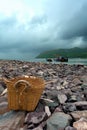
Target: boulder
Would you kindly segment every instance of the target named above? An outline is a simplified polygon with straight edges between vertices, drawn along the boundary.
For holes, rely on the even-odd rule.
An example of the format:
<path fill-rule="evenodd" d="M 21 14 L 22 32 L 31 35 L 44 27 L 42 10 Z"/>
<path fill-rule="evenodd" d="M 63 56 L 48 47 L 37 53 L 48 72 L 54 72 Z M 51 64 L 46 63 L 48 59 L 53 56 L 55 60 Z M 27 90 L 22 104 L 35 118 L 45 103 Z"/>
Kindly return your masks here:
<path fill-rule="evenodd" d="M 62 130 L 67 126 L 69 125 L 72 119 L 71 116 L 62 112 L 56 112 L 54 113 L 53 113 L 51 117 L 47 120 L 47 130 Z"/>
<path fill-rule="evenodd" d="M 73 123 L 73 127 L 77 129 L 78 130 L 87 130 L 87 119 L 85 118 L 79 118 L 81 119 Z"/>
<path fill-rule="evenodd" d="M 8 112 L 2 115 L 0 115 L 0 130 L 18 130 L 22 127 L 23 127 L 24 120 L 25 114 L 25 112 L 19 111 L 12 111 Z"/>
<path fill-rule="evenodd" d="M 78 120 L 82 117 L 87 118 L 87 110 L 83 110 L 85 111 L 77 111 L 71 112 L 71 114 L 74 119 L 74 120 Z"/>

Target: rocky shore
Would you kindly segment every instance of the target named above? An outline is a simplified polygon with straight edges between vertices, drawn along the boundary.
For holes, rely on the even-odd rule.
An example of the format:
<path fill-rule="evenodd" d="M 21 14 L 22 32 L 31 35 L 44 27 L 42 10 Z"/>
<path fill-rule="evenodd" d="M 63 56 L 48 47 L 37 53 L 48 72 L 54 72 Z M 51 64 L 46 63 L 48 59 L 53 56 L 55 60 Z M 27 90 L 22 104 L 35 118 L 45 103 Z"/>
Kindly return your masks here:
<path fill-rule="evenodd" d="M 18 77 L 16 76 L 21 76 L 25 75 L 30 76 L 35 76 L 43 78 L 47 83 L 36 108 L 35 111 L 31 112 L 23 111 L 13 111 L 8 109 L 7 92 L 6 94 L 2 94 L 4 90 L 5 90 L 7 86 L 6 85 L 3 81 L 0 81 L 0 130 L 87 130 L 87 66 L 81 65 L 75 65 L 59 64 L 43 63 L 37 62 L 39 63 L 31 62 L 25 62 L 13 60 L 13 61 L 0 60 L 0 77 L 4 77 L 8 79 Z"/>

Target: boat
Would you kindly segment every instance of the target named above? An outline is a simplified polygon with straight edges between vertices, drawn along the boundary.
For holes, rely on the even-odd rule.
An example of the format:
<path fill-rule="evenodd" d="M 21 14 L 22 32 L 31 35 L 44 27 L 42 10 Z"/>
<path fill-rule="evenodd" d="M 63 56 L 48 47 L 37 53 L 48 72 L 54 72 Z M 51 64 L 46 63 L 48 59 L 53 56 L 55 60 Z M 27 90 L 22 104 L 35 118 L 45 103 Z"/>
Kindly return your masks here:
<path fill-rule="evenodd" d="M 60 56 L 56 58 L 55 57 L 54 61 L 59 62 L 68 62 L 68 58 L 66 57 Z"/>
<path fill-rule="evenodd" d="M 48 62 L 52 62 L 52 59 L 51 58 L 47 58 L 46 61 Z"/>

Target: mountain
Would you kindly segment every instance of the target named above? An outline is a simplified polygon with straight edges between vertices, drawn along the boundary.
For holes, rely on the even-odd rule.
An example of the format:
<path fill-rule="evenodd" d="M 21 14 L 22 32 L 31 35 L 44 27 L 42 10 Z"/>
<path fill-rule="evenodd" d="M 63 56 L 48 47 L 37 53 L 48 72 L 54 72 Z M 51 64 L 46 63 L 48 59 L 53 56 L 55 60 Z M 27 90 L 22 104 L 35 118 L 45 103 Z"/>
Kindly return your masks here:
<path fill-rule="evenodd" d="M 46 51 L 39 54 L 36 58 L 55 58 L 59 56 L 62 56 L 70 58 L 87 58 L 87 48 L 82 48 L 74 47 L 76 48 L 64 49 L 58 49 Z"/>

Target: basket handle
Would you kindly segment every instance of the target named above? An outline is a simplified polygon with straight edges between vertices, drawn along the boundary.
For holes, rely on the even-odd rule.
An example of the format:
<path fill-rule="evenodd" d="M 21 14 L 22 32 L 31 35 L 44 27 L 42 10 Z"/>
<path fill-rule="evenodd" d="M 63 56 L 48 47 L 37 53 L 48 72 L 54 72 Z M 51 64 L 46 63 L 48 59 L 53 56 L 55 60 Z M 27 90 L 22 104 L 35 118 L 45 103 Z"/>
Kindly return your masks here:
<path fill-rule="evenodd" d="M 25 86 L 21 93 L 22 95 L 23 91 L 24 91 L 28 88 L 31 87 L 30 83 L 28 81 L 24 80 L 19 80 L 14 84 L 14 88 L 16 88 L 18 93 L 18 86 L 20 83 L 25 83 Z"/>

